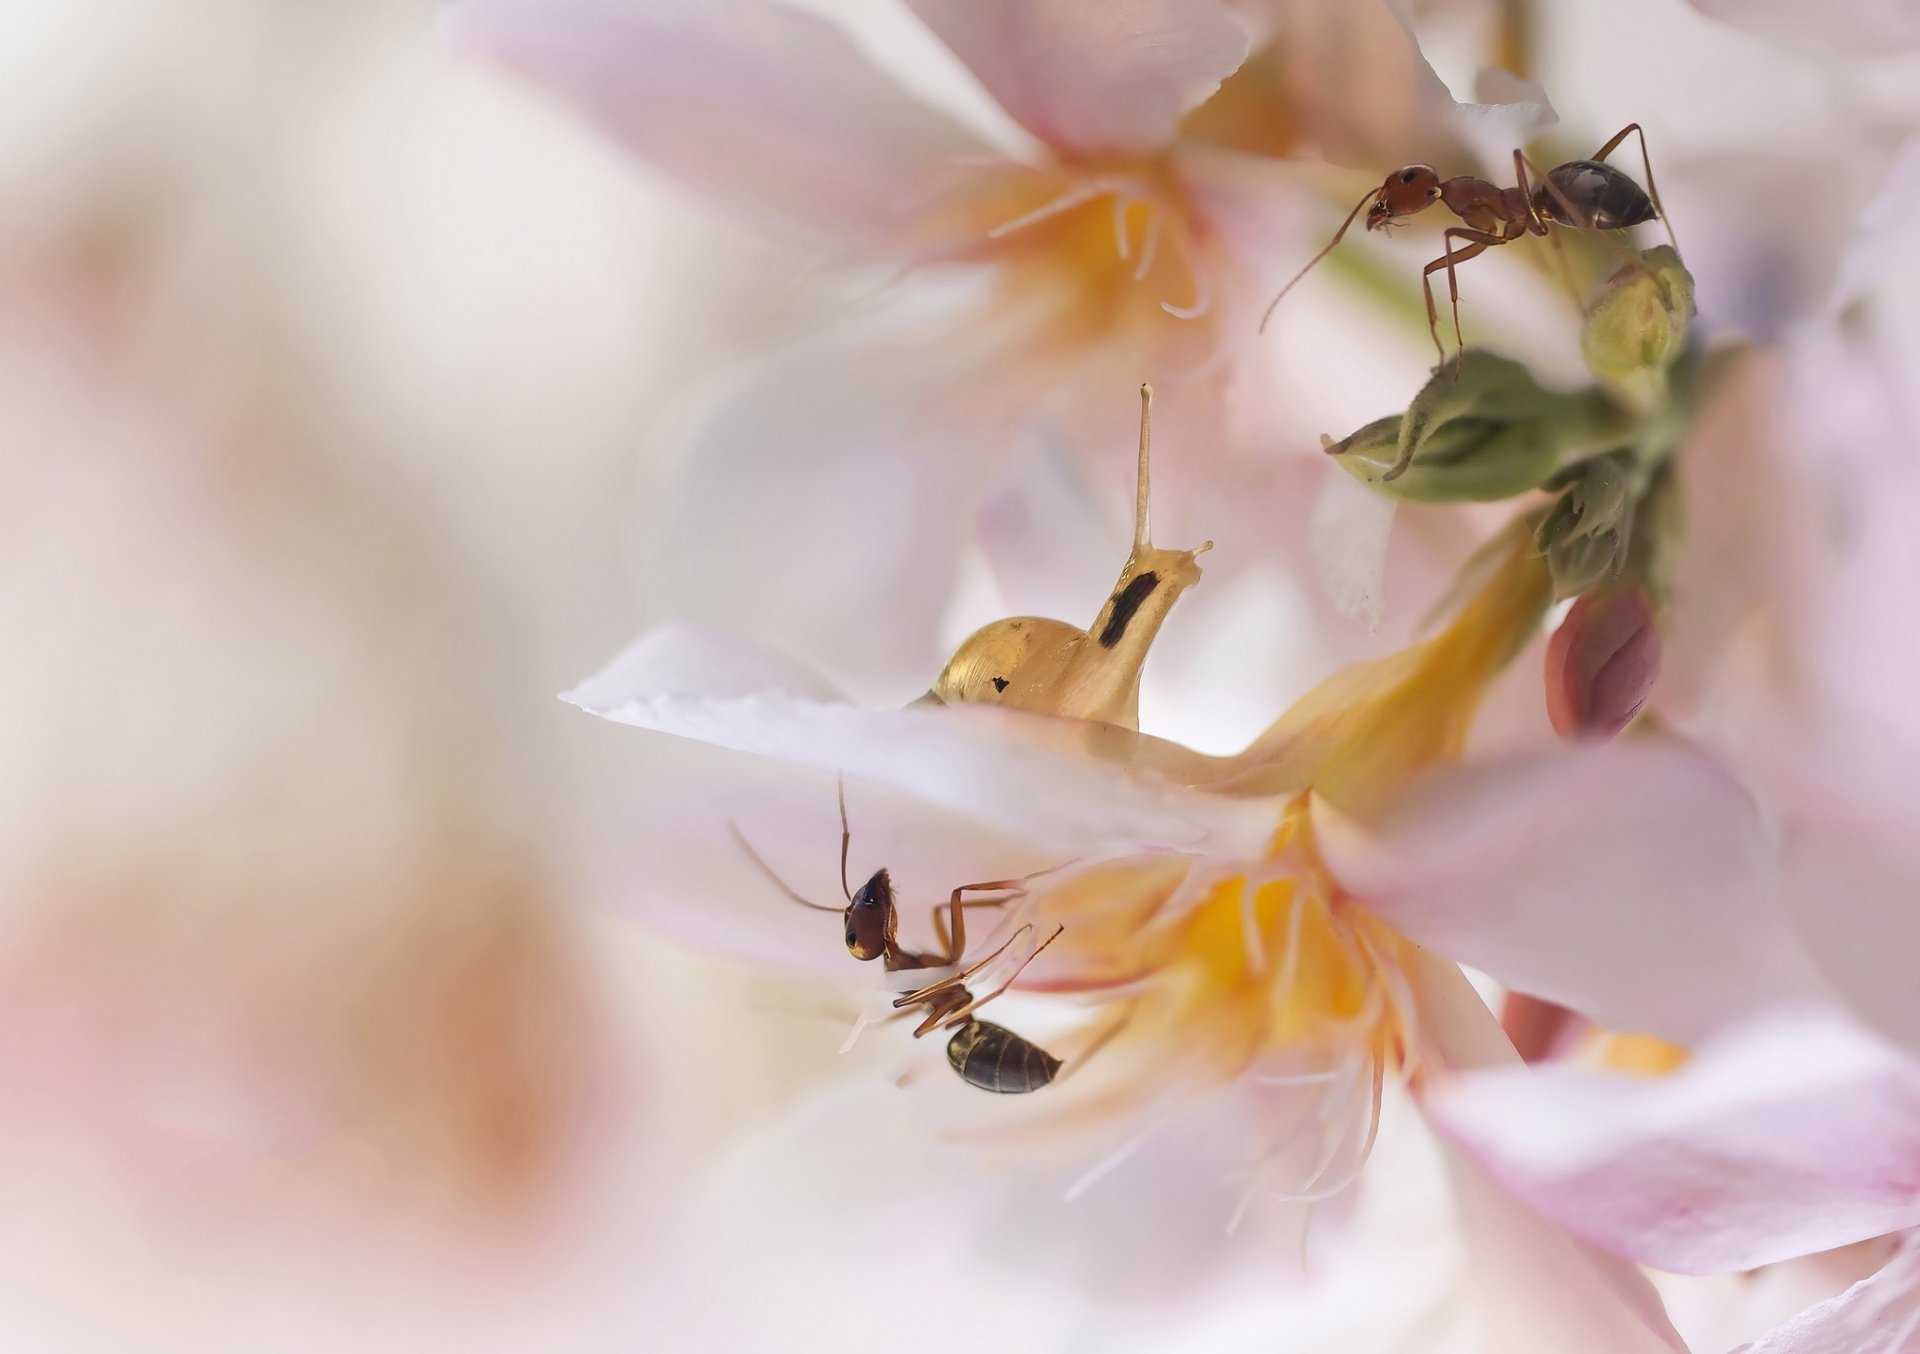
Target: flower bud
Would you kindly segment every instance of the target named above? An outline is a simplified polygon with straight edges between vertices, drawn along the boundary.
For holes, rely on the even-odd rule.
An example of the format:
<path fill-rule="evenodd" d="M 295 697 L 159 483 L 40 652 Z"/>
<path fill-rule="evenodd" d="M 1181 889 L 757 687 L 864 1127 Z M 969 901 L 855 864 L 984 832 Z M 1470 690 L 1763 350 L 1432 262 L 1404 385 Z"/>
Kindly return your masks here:
<path fill-rule="evenodd" d="M 1687 329 L 1695 313 L 1693 280 L 1671 246 L 1658 246 L 1625 263 L 1606 277 L 1590 299 L 1582 336 L 1582 354 L 1588 366 L 1621 400 L 1644 411 L 1665 398 L 1667 371 L 1686 349 Z"/>
<path fill-rule="evenodd" d="M 1541 387 L 1522 364 L 1476 349 L 1467 352 L 1457 378 L 1452 364 L 1443 364 L 1403 415 L 1375 420 L 1340 442 L 1323 439 L 1323 447 L 1357 478 L 1393 498 L 1418 502 L 1498 501 L 1537 489 L 1570 462 L 1620 442 L 1620 421 L 1599 391 L 1561 393 Z"/>
<path fill-rule="evenodd" d="M 1576 601 L 1549 643 L 1545 665 L 1546 702 L 1553 727 L 1564 739 L 1609 739 L 1623 730 L 1640 710 L 1659 675 L 1661 642 L 1650 597 L 1644 587 L 1629 585 L 1589 590 Z"/>

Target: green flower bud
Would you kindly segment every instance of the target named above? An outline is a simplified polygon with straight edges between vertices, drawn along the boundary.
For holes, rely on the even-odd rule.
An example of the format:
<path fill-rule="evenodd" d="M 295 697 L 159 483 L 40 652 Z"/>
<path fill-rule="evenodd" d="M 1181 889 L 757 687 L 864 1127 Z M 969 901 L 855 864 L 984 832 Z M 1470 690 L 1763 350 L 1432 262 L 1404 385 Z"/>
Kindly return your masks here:
<path fill-rule="evenodd" d="M 1338 443 L 1323 437 L 1323 446 L 1357 478 L 1392 497 L 1413 502 L 1498 501 L 1539 488 L 1569 464 L 1620 445 L 1628 430 L 1619 413 L 1599 390 L 1564 393 L 1541 387 L 1522 364 L 1478 349 L 1467 351 L 1458 375 L 1445 363 L 1415 398 L 1404 415 L 1377 419 Z"/>
<path fill-rule="evenodd" d="M 1619 530 L 1609 530 L 1593 535 L 1576 535 L 1558 542 L 1545 552 L 1556 600 L 1580 595 L 1617 572 L 1625 549 L 1626 538 Z"/>
<path fill-rule="evenodd" d="M 1582 336 L 1582 354 L 1591 371 L 1620 399 L 1639 410 L 1649 410 L 1666 397 L 1668 370 L 1686 349 L 1688 327 L 1695 313 L 1693 280 L 1671 246 L 1658 246 L 1621 265 L 1605 278 L 1590 299 Z"/>

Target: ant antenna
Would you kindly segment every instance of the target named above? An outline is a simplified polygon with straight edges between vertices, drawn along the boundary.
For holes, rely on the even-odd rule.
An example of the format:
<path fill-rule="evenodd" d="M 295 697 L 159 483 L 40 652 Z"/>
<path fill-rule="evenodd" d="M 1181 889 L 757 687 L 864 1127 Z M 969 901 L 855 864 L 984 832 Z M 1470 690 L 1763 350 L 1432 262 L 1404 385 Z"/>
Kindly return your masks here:
<path fill-rule="evenodd" d="M 728 826 L 738 844 L 753 863 L 781 892 L 794 902 L 810 909 L 841 913 L 843 909 L 815 903 L 804 898 L 789 886 L 767 863 L 752 846 L 736 823 L 728 819 Z"/>
<path fill-rule="evenodd" d="M 1150 384 L 1143 383 L 1140 388 L 1141 408 L 1138 459 L 1136 511 L 1136 525 L 1134 543 L 1135 553 L 1150 548 L 1149 513 L 1149 465 L 1151 430 L 1151 410 L 1153 391 Z"/>
<path fill-rule="evenodd" d="M 842 826 L 842 839 L 840 857 L 840 870 L 843 888 L 843 893 L 850 905 L 853 900 L 848 881 L 847 871 L 850 840 L 850 829 L 845 800 L 844 772 L 837 777 L 839 810 Z"/>
<path fill-rule="evenodd" d="M 1259 326 L 1259 332 L 1263 334 L 1274 311 L 1280 302 L 1305 275 L 1339 243 L 1354 220 L 1369 201 L 1380 195 L 1381 189 L 1376 187 L 1361 198 L 1326 246 L 1309 261 L 1281 290 L 1265 311 Z"/>

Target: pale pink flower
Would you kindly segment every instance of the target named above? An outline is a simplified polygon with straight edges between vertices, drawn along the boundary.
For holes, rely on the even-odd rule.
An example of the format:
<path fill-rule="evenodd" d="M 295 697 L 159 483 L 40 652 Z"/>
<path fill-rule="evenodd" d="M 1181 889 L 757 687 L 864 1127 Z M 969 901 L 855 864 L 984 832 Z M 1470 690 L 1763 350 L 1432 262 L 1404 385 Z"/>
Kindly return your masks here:
<path fill-rule="evenodd" d="M 1128 391 L 1145 378 L 1161 390 L 1162 439 L 1182 452 L 1164 465 L 1165 525 L 1178 536 L 1202 518 L 1203 470 L 1251 436 L 1259 458 L 1236 473 L 1249 527 L 1268 539 L 1300 539 L 1321 467 L 1311 430 L 1276 470 L 1267 414 L 1245 388 L 1259 307 L 1320 226 L 1316 167 L 1275 158 L 1313 154 L 1369 167 L 1461 151 L 1465 131 L 1511 140 L 1498 121 L 1544 117 L 1544 102 L 1525 88 L 1497 110 L 1457 106 L 1419 54 L 1402 19 L 1382 0 L 1028 2 L 920 0 L 911 7 L 1017 125 L 1019 146 L 1005 151 L 897 86 L 833 23 L 766 0 L 537 4 L 521 0 L 461 0 L 444 17 L 452 41 L 489 54 L 549 85 L 648 162 L 693 189 L 730 219 L 892 286 L 887 303 L 773 355 L 705 405 L 685 446 L 645 570 L 654 604 L 753 633 L 853 680 L 905 681 L 934 663 L 958 561 L 983 506 L 995 519 L 983 545 L 996 561 L 1030 546 L 1017 495 L 1037 460 L 1121 457 L 1130 444 Z M 1352 380 L 1351 368 L 1308 343 L 1292 381 Z"/>
<path fill-rule="evenodd" d="M 571 699 L 611 719 L 849 777 L 856 850 L 864 870 L 888 864 L 904 898 L 937 898 L 958 882 L 1048 870 L 972 953 L 1014 938 L 1014 955 L 979 978 L 988 987 L 1057 926 L 1065 928 L 1017 983 L 1037 1037 L 1081 1069 L 1020 1102 L 981 1096 L 935 1064 L 916 1079 L 974 1134 L 1095 1182 L 1170 1126 L 1225 1114 L 1268 1135 L 1241 1163 L 1248 1192 L 1305 1200 L 1336 1194 L 1365 1162 L 1385 1080 L 1405 1073 L 1421 1089 L 1452 1070 L 1512 1059 L 1512 1051 L 1452 961 L 1467 961 L 1511 985 L 1564 1001 L 1607 1023 L 1692 1043 L 1779 1003 L 1810 1000 L 1820 989 L 1776 903 L 1769 843 L 1746 795 L 1707 759 L 1678 744 L 1614 746 L 1437 771 L 1399 795 L 1408 774 L 1458 755 L 1474 704 L 1529 614 L 1516 587 L 1536 562 L 1496 584 L 1430 645 L 1333 678 L 1242 754 L 1218 759 L 1104 727 L 981 706 L 871 711 L 849 704 L 811 673 L 740 642 L 682 629 L 648 635 Z M 635 899 L 664 926 L 780 967 L 853 976 L 834 929 L 779 896 L 726 841 L 722 821 L 730 815 L 807 897 L 836 897 L 830 782 L 816 774 L 781 785 L 763 764 L 724 801 L 693 800 L 670 811 Z M 1508 1295 L 1503 1320 L 1558 1349 L 1679 1348 L 1636 1272 L 1608 1265 L 1504 1200 L 1464 1158 L 1453 1168 L 1467 1215 L 1512 1243 L 1480 1278 Z M 1566 1301 L 1603 1314 L 1589 1333 L 1546 1337 Z M 1531 1317 L 1514 1296 L 1544 1281 Z M 1117 735 L 1128 740 L 1119 758 L 1099 749 Z M 1491 811 L 1510 802 L 1537 806 L 1530 814 Z"/>

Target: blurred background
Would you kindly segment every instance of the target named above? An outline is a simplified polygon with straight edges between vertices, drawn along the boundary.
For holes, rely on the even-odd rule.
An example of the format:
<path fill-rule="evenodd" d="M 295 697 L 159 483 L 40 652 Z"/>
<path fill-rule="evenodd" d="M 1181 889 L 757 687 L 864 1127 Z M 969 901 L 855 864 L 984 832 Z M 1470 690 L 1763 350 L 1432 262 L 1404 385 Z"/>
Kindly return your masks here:
<path fill-rule="evenodd" d="M 699 1245 L 758 1284 L 821 1222 L 796 1206 L 701 1229 L 704 1174 L 832 1077 L 839 1026 L 803 1012 L 816 997 L 656 939 L 604 907 L 622 836 L 660 799 L 731 774 L 727 760 L 596 722 L 555 699 L 654 619 L 639 532 L 662 487 L 662 448 L 690 393 L 814 323 L 840 300 L 792 255 L 727 229 L 532 89 L 441 52 L 425 0 L 14 0 L 0 11 L 0 557 L 0 1024 L 0 1345 L 12 1350 L 728 1348 L 705 1317 L 650 1282 L 663 1252 Z M 1519 32 L 1575 143 L 1642 120 L 1681 234 L 1728 237 L 1695 268 L 1758 331 L 1824 282 L 1773 239 L 1780 157 L 1832 143 L 1836 61 L 1719 28 L 1676 0 L 1573 0 L 1526 13 L 1464 0 L 1419 10 L 1435 65 L 1463 93 L 1503 33 Z M 912 35 L 880 53 L 962 112 L 984 101 Z M 795 1347 L 854 1347 L 830 1292 L 787 1327 Z M 752 1165 L 833 1208 L 848 1193 L 805 1178 L 834 1158 L 797 1151 Z M 909 29 L 881 0 L 828 3 L 879 48 Z M 1072 1348 L 1074 1322 L 1057 1316 L 999 1344 Z"/>

